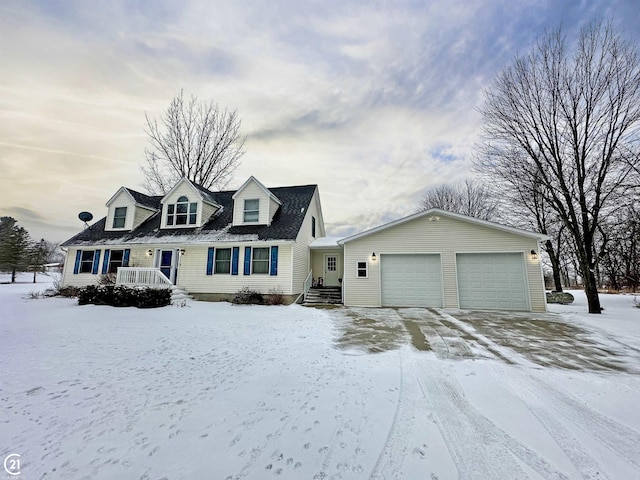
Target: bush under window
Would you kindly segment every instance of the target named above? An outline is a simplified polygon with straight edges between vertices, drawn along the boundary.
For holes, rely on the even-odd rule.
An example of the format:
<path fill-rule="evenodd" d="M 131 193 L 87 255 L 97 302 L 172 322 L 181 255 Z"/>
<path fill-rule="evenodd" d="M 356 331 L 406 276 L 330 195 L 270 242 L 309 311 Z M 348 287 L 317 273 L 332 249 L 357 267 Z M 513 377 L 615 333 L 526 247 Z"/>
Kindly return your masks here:
<path fill-rule="evenodd" d="M 133 288 L 120 285 L 92 285 L 79 289 L 77 296 L 79 305 L 91 304 L 124 307 L 134 306 L 140 308 L 153 308 L 166 306 L 171 303 L 171 293 L 169 289 L 149 288 Z"/>

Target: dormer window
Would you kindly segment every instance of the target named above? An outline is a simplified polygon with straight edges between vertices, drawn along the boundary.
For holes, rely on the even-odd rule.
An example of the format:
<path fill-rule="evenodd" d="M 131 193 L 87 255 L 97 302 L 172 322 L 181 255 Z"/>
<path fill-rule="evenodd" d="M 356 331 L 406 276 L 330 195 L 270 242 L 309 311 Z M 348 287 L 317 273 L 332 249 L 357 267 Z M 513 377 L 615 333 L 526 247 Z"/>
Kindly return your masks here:
<path fill-rule="evenodd" d="M 259 199 L 245 199 L 244 202 L 244 222 L 248 223 L 253 222 L 257 223 L 259 220 Z"/>
<path fill-rule="evenodd" d="M 127 207 L 116 207 L 114 210 L 113 224 L 112 228 L 116 229 L 125 228 L 126 219 L 127 211 Z"/>
<path fill-rule="evenodd" d="M 180 196 L 176 203 L 167 205 L 167 218 L 166 222 L 167 226 L 171 226 L 175 225 L 179 226 L 188 225 L 195 225 L 197 222 L 197 202 L 190 202 L 187 196 Z"/>

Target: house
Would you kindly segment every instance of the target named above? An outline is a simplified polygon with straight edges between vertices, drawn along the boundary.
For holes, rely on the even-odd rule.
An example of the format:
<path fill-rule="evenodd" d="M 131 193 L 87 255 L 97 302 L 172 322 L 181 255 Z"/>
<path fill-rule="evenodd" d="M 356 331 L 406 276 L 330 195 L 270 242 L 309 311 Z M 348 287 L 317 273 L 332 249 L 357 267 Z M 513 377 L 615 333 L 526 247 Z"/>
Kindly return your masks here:
<path fill-rule="evenodd" d="M 68 250 L 62 284 L 80 286 L 95 283 L 102 273 L 117 273 L 117 283 L 151 285 L 174 285 L 201 300 L 228 300 L 244 286 L 265 294 L 277 290 L 290 302 L 307 295 L 313 286 L 322 286 L 321 291 L 337 291 L 338 299 L 348 306 L 431 307 L 533 311 L 546 311 L 546 302 L 542 272 L 538 256 L 539 242 L 548 238 L 543 235 L 436 209 L 418 213 L 345 238 L 326 237 L 318 187 L 314 185 L 268 188 L 251 176 L 237 191 L 210 192 L 184 178 L 163 197 L 151 197 L 123 187 L 107 203 L 107 216 L 63 244 Z"/>
<path fill-rule="evenodd" d="M 265 293 L 271 291 L 281 293 L 288 301 L 294 301 L 302 292 L 309 269 L 309 245 L 315 238 L 324 236 L 325 232 L 318 188 L 314 185 L 268 188 L 251 176 L 237 191 L 210 192 L 183 177 L 164 197 L 148 196 L 124 187 L 120 188 L 106 204 L 108 215 L 61 245 L 68 248 L 63 277 L 63 285 L 83 286 L 95 283 L 102 274 L 118 273 L 118 283 L 154 285 L 170 283 L 179 287 L 200 300 L 223 300 L 232 298 L 236 292 L 245 287 Z"/>
<path fill-rule="evenodd" d="M 430 209 L 330 243 L 321 239 L 311 244 L 313 266 L 321 262 L 325 273 L 330 270 L 334 255 L 341 267 L 343 303 L 348 306 L 365 306 L 369 307 L 392 306 L 514 310 L 541 312 L 546 311 L 546 301 L 543 278 L 539 257 L 539 241 L 547 240 L 546 236 L 438 209 Z"/>

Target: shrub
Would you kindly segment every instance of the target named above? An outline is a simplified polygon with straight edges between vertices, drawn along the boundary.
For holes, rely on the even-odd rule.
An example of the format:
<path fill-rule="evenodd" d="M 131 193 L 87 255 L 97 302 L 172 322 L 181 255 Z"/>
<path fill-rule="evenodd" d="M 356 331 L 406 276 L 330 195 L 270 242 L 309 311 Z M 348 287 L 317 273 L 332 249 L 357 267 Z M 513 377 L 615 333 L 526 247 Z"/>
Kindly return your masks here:
<path fill-rule="evenodd" d="M 264 298 L 262 294 L 254 290 L 252 290 L 247 287 L 244 287 L 236 293 L 231 303 L 238 304 L 255 304 L 260 305 L 264 304 Z"/>
<path fill-rule="evenodd" d="M 70 286 L 67 286 L 63 287 L 59 287 L 56 294 L 65 297 L 69 298 L 73 298 L 77 297 L 80 289 L 78 287 Z M 55 292 L 55 287 L 54 290 Z"/>
<path fill-rule="evenodd" d="M 284 296 L 282 290 L 278 287 L 269 289 L 267 298 L 266 299 L 266 303 L 269 305 L 284 305 Z"/>
<path fill-rule="evenodd" d="M 83 288 L 78 289 L 77 296 L 79 305 L 94 304 L 99 304 L 100 297 L 99 293 L 99 287 L 96 285 L 90 285 Z"/>
<path fill-rule="evenodd" d="M 168 289 L 148 288 L 146 289 L 138 290 L 137 302 L 136 306 L 139 308 L 154 308 L 166 306 L 171 303 L 171 291 Z"/>
<path fill-rule="evenodd" d="M 139 308 L 152 308 L 165 306 L 170 304 L 171 300 L 171 293 L 169 289 L 147 288 L 133 288 L 120 285 L 91 285 L 78 290 L 78 304 L 83 305 L 90 304 L 122 307 L 135 306 Z"/>
<path fill-rule="evenodd" d="M 116 274 L 114 273 L 105 273 L 107 274 L 102 274 L 98 279 L 97 283 L 100 285 L 115 285 L 116 283 Z"/>
<path fill-rule="evenodd" d="M 70 298 L 77 297 L 79 289 L 78 287 L 70 286 L 63 286 L 61 278 L 57 277 L 53 282 L 52 286 L 47 291 L 47 296 L 57 296 L 57 295 Z"/>

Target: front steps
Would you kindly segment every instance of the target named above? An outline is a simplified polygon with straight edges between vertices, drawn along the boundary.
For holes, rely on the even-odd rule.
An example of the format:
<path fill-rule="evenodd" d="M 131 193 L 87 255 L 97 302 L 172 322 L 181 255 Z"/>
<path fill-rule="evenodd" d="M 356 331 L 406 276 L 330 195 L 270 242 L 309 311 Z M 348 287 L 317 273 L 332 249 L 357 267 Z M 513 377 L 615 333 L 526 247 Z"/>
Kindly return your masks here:
<path fill-rule="evenodd" d="M 303 303 L 305 305 L 324 305 L 331 304 L 329 305 L 342 304 L 342 296 L 341 287 L 313 287 L 315 288 L 310 288 Z"/>
<path fill-rule="evenodd" d="M 173 304 L 178 303 L 184 301 L 193 299 L 193 297 L 184 290 L 172 284 L 171 289 L 171 303 Z"/>

